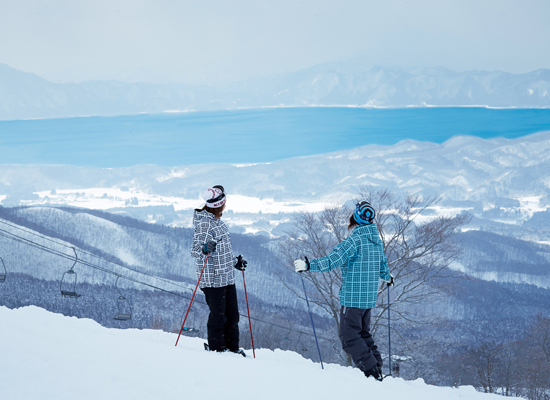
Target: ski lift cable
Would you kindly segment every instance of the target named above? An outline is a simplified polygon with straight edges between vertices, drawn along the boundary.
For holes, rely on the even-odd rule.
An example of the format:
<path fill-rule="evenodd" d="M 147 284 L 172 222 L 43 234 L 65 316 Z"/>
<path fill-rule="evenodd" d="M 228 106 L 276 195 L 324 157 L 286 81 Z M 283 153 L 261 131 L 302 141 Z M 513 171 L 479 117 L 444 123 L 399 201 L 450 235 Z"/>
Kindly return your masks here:
<path fill-rule="evenodd" d="M 189 300 L 191 298 L 180 293 L 175 292 L 129 277 L 105 268 L 80 259 L 77 262 L 89 267 L 127 280 L 148 287 Z M 19 236 L 7 231 L 0 229 L 0 236 L 4 237 L 17 242 L 22 243 L 54 255 L 71 260 L 75 260 L 75 258 L 57 250 L 48 247 Z M 287 330 L 290 328 L 277 324 L 255 317 L 250 316 L 251 319 L 265 324 Z M 293 332 L 310 336 L 314 336 L 312 333 L 306 332 L 300 330 L 290 329 Z M 207 306 L 207 303 L 197 299 L 195 302 Z M 332 339 L 318 335 L 318 338 L 331 341 Z M 238 313 L 242 317 L 247 317 L 247 315 Z M 158 278 L 152 275 L 144 274 L 151 277 Z"/>
<path fill-rule="evenodd" d="M 81 249 L 80 252 L 102 260 L 108 263 L 119 266 L 138 273 L 154 278 L 181 288 L 188 289 L 188 288 L 177 284 L 172 281 L 143 272 L 120 264 L 106 259 Z M 68 248 L 75 248 L 73 247 L 36 232 L 8 222 L 0 218 L 0 222 L 7 225 L 33 235 Z M 190 298 L 180 294 L 169 291 L 135 280 L 134 283 L 138 283 L 182 297 L 190 300 Z M 284 329 L 289 329 L 286 327 L 268 322 L 251 316 L 253 320 Z M 206 303 L 199 300 L 194 301 L 206 306 Z M 106 270 L 104 272 L 115 274 L 117 273 Z M 119 275 L 125 279 L 132 280 L 124 276 Z M 310 334 L 302 331 L 301 333 L 314 336 Z M 64 252 L 59 254 L 60 255 L 66 256 Z M 93 268 L 95 267 L 91 264 L 87 265 Z M 246 317 L 244 314 L 240 316 Z M 68 258 L 73 259 L 70 256 Z M 83 262 L 80 259 L 79 262 Z M 324 338 L 322 338 L 328 340 L 330 339 Z"/>
<path fill-rule="evenodd" d="M 41 237 L 44 239 L 49 241 L 66 247 L 70 247 L 70 246 L 46 236 L 40 234 L 30 229 L 14 224 L 9 222 L 4 219 L 0 218 L 0 223 L 7 225 L 14 228 L 30 234 L 33 235 Z"/>
<path fill-rule="evenodd" d="M 177 284 L 170 280 L 160 277 L 152 275 L 147 273 L 121 264 L 110 260 L 105 259 L 105 258 L 81 249 L 80 248 L 80 252 L 86 254 L 104 261 L 111 264 L 130 270 L 173 285 L 187 290 L 187 287 Z M 7 222 L 0 218 L 0 222 L 11 227 L 41 238 L 48 241 L 52 242 L 64 247 L 70 248 L 74 247 L 61 242 L 31 230 L 26 229 L 17 225 Z"/>
<path fill-rule="evenodd" d="M 190 297 L 168 290 L 159 287 L 119 273 L 96 265 L 79 258 L 78 263 L 103 272 L 120 277 L 129 281 L 146 286 L 168 293 L 190 300 Z M 75 260 L 75 258 L 57 250 L 48 247 L 19 236 L 7 231 L 0 229 L 0 236 L 31 246 L 49 253 L 55 255 L 71 260 Z M 206 303 L 197 300 L 200 304 L 207 305 Z M 155 278 L 155 276 L 146 274 L 148 276 Z"/>
<path fill-rule="evenodd" d="M 191 299 L 189 297 L 154 286 L 119 274 L 109 270 L 98 267 L 90 263 L 83 262 L 82 260 L 78 260 L 78 262 L 93 268 L 99 269 L 104 272 L 112 274 L 137 283 L 185 298 L 189 300 Z M 24 240 L 34 244 L 34 246 L 53 254 L 69 259 L 74 259 L 66 254 L 34 242 L 28 239 L 22 238 Z M 4 223 L 18 229 L 61 245 L 68 248 L 73 248 L 73 247 L 28 230 L 19 227 L 19 226 L 6 223 L 0 219 L 0 223 Z M 112 264 L 146 275 L 153 278 L 162 280 L 166 282 L 173 283 L 167 280 L 135 270 L 94 255 L 94 256 Z M 284 329 L 288 329 L 288 327 L 284 327 L 280 325 L 274 324 L 252 316 L 250 319 Z M 2 231 L 18 237 L 20 237 L 10 232 L 0 229 L 0 236 Z M 195 301 L 203 305 L 208 305 L 198 299 Z M 80 250 L 81 252 L 92 255 L 93 254 Z M 187 289 L 180 285 L 175 284 L 173 285 Z M 306 331 L 301 333 L 308 334 Z M 242 315 L 240 316 L 247 317 L 246 315 Z"/>
<path fill-rule="evenodd" d="M 71 260 L 75 260 L 75 258 L 57 250 L 55 250 L 14 234 L 0 229 L 0 235 L 7 238 L 30 246 L 49 253 L 55 255 Z M 162 291 L 176 295 L 184 298 L 189 299 L 189 298 L 181 294 L 161 288 L 157 286 L 144 282 L 140 281 L 136 279 L 116 272 L 103 267 L 98 266 L 89 262 L 79 259 L 77 262 L 81 264 L 112 275 L 119 276 L 127 280 Z M 7 235 L 1 232 L 9 233 Z"/>
<path fill-rule="evenodd" d="M 143 272 L 138 270 L 104 258 L 102 257 L 84 250 L 80 249 L 80 252 L 86 254 L 104 261 L 111 264 L 116 265 L 134 272 L 148 276 L 184 289 L 189 289 L 186 287 L 178 284 L 170 280 Z M 55 240 L 31 230 L 26 229 L 20 226 L 12 224 L 0 218 L 0 223 L 10 226 L 14 228 L 57 244 L 64 247 L 70 248 L 74 247 L 66 244 L 62 242 Z"/>
<path fill-rule="evenodd" d="M 168 290 L 138 280 L 95 265 L 78 259 L 78 262 L 84 265 L 109 274 L 122 277 L 124 279 L 167 293 L 190 300 L 190 297 Z M 39 244 L 6 231 L 0 229 L 0 235 L 9 239 L 34 247 L 49 253 L 55 255 L 68 259 L 73 260 L 74 258 L 66 254 Z M 251 319 L 265 324 L 287 330 L 290 328 L 277 324 L 255 317 L 251 317 Z M 313 336 L 313 334 L 299 330 L 291 329 L 291 331 L 309 336 Z M 207 306 L 207 303 L 197 300 L 194 302 Z M 321 336 L 317 337 L 330 341 L 332 339 Z M 9 235 L 2 234 L 2 231 L 8 233 Z M 243 314 L 238 314 L 243 317 L 248 317 Z"/>

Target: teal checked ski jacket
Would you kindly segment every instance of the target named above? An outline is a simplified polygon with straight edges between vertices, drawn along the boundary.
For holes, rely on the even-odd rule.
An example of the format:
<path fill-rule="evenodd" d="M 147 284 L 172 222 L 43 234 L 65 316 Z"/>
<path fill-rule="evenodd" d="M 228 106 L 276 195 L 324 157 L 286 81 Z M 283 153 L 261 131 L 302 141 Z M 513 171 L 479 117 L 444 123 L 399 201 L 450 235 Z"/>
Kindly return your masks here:
<path fill-rule="evenodd" d="M 341 305 L 347 307 L 366 309 L 375 308 L 379 284 L 379 279 L 389 282 L 391 278 L 387 260 L 376 224 L 374 223 L 369 225 L 360 225 L 355 227 L 351 235 L 335 247 L 329 255 L 310 261 L 310 271 L 317 272 L 327 272 L 337 268 L 341 268 L 342 284 L 339 294 Z"/>

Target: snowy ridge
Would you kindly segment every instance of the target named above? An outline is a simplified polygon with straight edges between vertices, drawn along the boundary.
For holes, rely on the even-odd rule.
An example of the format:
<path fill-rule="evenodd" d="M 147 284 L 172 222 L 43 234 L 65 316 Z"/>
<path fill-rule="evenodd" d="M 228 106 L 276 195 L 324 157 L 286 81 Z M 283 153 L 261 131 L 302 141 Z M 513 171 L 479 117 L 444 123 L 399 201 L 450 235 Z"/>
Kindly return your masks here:
<path fill-rule="evenodd" d="M 513 74 L 496 71 L 473 71 L 457 72 L 442 68 L 391 68 L 376 66 L 352 66 L 342 63 L 319 64 L 307 69 L 281 75 L 248 80 L 217 88 L 209 86 L 195 86 L 180 84 L 153 84 L 110 81 L 94 81 L 71 84 L 53 83 L 33 74 L 22 72 L 0 63 L 0 119 L 22 119 L 93 115 L 115 115 L 151 112 L 186 112 L 196 110 L 211 110 L 268 107 L 324 106 L 365 107 L 422 107 L 445 106 L 530 107 L 550 108 L 550 70 L 542 69 L 523 74 Z"/>
<path fill-rule="evenodd" d="M 60 281 L 63 274 L 72 266 L 74 254 L 71 247 L 75 246 L 79 259 L 96 267 L 78 263 L 75 267 L 79 283 L 114 285 L 116 274 L 136 280 L 142 284 L 135 284 L 125 279 L 120 279 L 119 287 L 141 290 L 153 290 L 149 285 L 190 297 L 194 290 L 197 278 L 194 259 L 189 255 L 193 230 L 158 226 L 131 219 L 116 222 L 116 216 L 110 220 L 101 215 L 93 215 L 83 210 L 64 210 L 46 207 L 30 207 L 32 208 L 0 210 L 0 228 L 4 236 L 9 232 L 8 237 L 0 236 L 1 255 L 11 273 L 19 273 L 50 281 Z M 269 308 L 274 304 L 279 307 L 304 308 L 305 304 L 296 298 L 280 280 L 285 276 L 289 281 L 287 285 L 298 284 L 297 277 L 283 267 L 272 251 L 261 245 L 268 240 L 257 237 L 246 237 L 233 232 L 232 239 L 235 254 L 244 254 L 251 268 L 247 274 L 248 293 L 251 304 Z M 12 234 L 31 241 L 50 249 L 65 254 L 69 259 L 61 257 L 10 239 Z M 239 294 L 243 291 L 242 278 L 238 276 L 236 283 Z M 15 219 L 18 223 L 8 221 Z"/>
<path fill-rule="evenodd" d="M 515 208 L 515 213 L 501 217 L 515 223 L 528 219 L 534 212 L 546 210 L 549 202 L 550 180 L 547 172 L 550 168 L 550 132 L 543 132 L 516 139 L 495 138 L 486 140 L 469 136 L 454 137 L 442 144 L 405 140 L 393 146 L 371 145 L 348 150 L 314 156 L 293 158 L 265 164 L 243 165 L 213 164 L 173 167 L 142 165 L 129 168 L 104 169 L 68 166 L 36 166 L 0 165 L 0 193 L 6 196 L 1 205 L 64 204 L 86 208 L 107 209 L 150 207 L 173 207 L 172 212 L 190 211 L 201 204 L 199 196 L 215 170 L 216 183 L 223 182 L 229 195 L 228 212 L 239 214 L 254 213 L 292 213 L 300 209 L 319 210 L 327 205 L 353 199 L 360 185 L 387 188 L 398 193 L 412 193 L 441 196 L 445 210 L 436 209 L 432 211 L 454 213 L 477 206 L 480 212 L 496 207 Z M 190 219 L 187 214 L 182 220 L 164 221 L 177 226 L 189 226 Z M 152 211 L 145 220 L 156 221 Z"/>
<path fill-rule="evenodd" d="M 256 349 L 256 359 L 251 358 L 251 351 L 247 350 L 248 358 L 232 354 L 205 353 L 202 339 L 182 337 L 176 349 L 174 345 L 177 335 L 160 331 L 129 329 L 125 330 L 104 328 L 92 320 L 66 317 L 33 306 L 13 310 L 0 306 L 0 352 L 2 356 L 0 367 L 0 380 L 3 398 L 20 400 L 53 398 L 57 400 L 74 399 L 162 399 L 178 397 L 208 399 L 246 399 L 279 400 L 283 399 L 372 398 L 421 400 L 496 399 L 498 395 L 478 393 L 473 387 L 447 388 L 426 385 L 421 379 L 409 382 L 401 379 L 388 378 L 381 383 L 365 378 L 359 370 L 332 364 L 325 364 L 325 369 L 293 352 Z"/>
<path fill-rule="evenodd" d="M 356 197 L 362 185 L 389 190 L 397 194 L 414 193 L 426 196 L 440 196 L 441 202 L 424 212 L 418 222 L 440 215 L 454 215 L 465 211 L 476 216 L 468 229 L 487 231 L 535 243 L 549 241 L 550 201 L 550 132 L 542 132 L 515 139 L 496 138 L 487 140 L 469 136 L 457 136 L 441 144 L 405 140 L 393 146 L 372 145 L 332 153 L 282 160 L 266 164 L 233 165 L 229 164 L 215 164 L 168 167 L 141 165 L 129 168 L 104 169 L 69 166 L 40 166 L 0 165 L 0 198 L 2 206 L 25 205 L 29 206 L 64 205 L 103 210 L 130 216 L 148 222 L 190 228 L 193 209 L 202 205 L 199 195 L 206 185 L 223 183 L 228 193 L 228 208 L 223 217 L 233 233 L 261 234 L 267 238 L 281 235 L 292 226 L 288 224 L 294 213 L 303 210 L 317 212 L 328 206 L 341 204 Z M 515 269 L 504 271 L 502 262 L 490 264 L 486 262 L 482 270 L 476 268 L 476 255 L 461 263 L 478 278 L 530 283 L 548 288 L 548 262 L 541 263 L 536 273 L 519 269 L 531 256 L 512 257 Z M 111 241 L 100 241 L 112 255 L 130 264 L 154 265 L 157 261 L 132 257 L 128 251 L 117 254 L 115 248 L 121 240 L 113 237 Z M 76 232 L 75 223 L 82 228 L 80 241 L 95 243 L 99 230 L 88 231 L 86 217 L 82 216 L 74 220 L 66 219 L 67 229 Z M 56 211 L 37 208 L 19 212 L 39 221 L 49 215 L 53 219 L 47 224 L 56 224 Z M 135 250 L 141 241 L 124 234 Z M 183 266 L 173 259 L 170 274 Z M 187 265 L 186 249 L 180 248 L 178 252 Z M 151 236 L 161 249 L 165 240 Z M 110 234 L 108 229 L 104 229 L 101 236 Z M 216 181 L 210 181 L 215 171 Z"/>

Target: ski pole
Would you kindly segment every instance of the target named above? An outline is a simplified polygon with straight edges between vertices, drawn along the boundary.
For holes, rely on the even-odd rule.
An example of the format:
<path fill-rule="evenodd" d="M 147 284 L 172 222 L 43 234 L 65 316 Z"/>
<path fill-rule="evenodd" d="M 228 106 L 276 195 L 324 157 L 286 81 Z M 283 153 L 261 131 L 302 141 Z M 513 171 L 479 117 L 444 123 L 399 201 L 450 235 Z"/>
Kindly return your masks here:
<path fill-rule="evenodd" d="M 180 330 L 179 333 L 175 346 L 177 346 L 180 337 L 184 327 L 186 320 L 190 310 L 197 290 L 201 279 L 208 260 L 210 254 L 208 254 L 206 258 L 202 269 L 195 289 L 192 296 L 190 303 L 183 322 Z"/>
<path fill-rule="evenodd" d="M 303 286 L 308 309 L 313 329 L 315 339 L 319 355 L 322 368 L 323 370 L 324 368 L 320 350 L 313 321 L 312 314 L 309 303 L 307 295 L 307 293 L 303 277 L 300 272 L 300 276 L 302 281 Z"/>
<path fill-rule="evenodd" d="M 387 288 L 388 294 L 388 338 L 389 342 L 388 346 L 389 358 L 389 372 L 388 376 L 392 376 L 392 366 L 391 345 L 391 338 L 390 317 L 390 287 L 388 284 Z"/>
<path fill-rule="evenodd" d="M 243 281 L 245 296 L 247 308 L 248 317 L 249 323 L 251 340 L 253 353 L 253 357 L 255 358 L 255 351 L 253 337 L 251 323 L 249 307 L 249 302 L 248 304 L 246 285 L 245 281 L 245 277 L 244 268 L 242 271 L 243 277 Z"/>

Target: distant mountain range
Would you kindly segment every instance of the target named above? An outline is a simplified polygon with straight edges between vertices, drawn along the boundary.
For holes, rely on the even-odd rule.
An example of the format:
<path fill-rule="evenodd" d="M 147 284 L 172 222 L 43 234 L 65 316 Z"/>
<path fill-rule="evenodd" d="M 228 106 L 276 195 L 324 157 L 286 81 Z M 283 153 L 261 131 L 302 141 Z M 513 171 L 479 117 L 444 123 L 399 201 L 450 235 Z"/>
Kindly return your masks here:
<path fill-rule="evenodd" d="M 79 83 L 53 83 L 33 74 L 19 71 L 0 63 L 0 120 L 65 117 L 91 115 L 114 115 L 173 110 L 210 110 L 249 107 L 338 106 L 380 107 L 435 106 L 542 107 L 550 107 L 550 70 L 543 69 L 524 74 L 513 74 L 497 71 L 492 72 L 478 71 L 455 72 L 444 68 L 403 68 L 371 66 L 366 67 L 335 63 L 318 65 L 304 70 L 271 77 L 251 79 L 222 87 L 198 86 L 179 84 L 162 84 L 130 83 L 114 81 L 91 81 Z"/>

